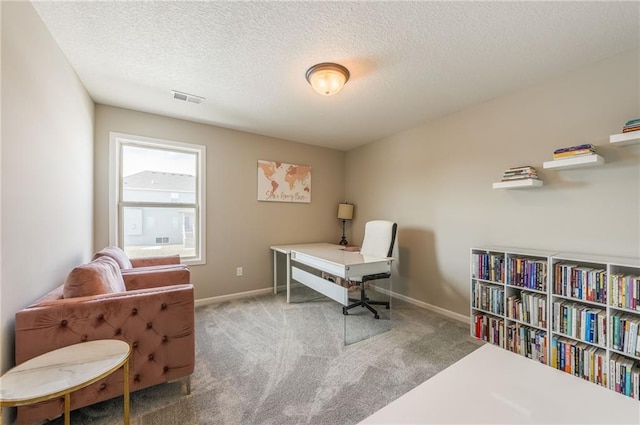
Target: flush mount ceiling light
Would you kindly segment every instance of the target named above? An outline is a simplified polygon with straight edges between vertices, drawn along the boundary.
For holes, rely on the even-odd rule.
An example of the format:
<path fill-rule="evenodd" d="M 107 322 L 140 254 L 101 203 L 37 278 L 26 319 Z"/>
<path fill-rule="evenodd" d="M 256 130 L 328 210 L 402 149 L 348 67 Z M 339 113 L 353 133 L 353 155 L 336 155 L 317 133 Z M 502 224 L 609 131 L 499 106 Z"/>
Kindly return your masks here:
<path fill-rule="evenodd" d="M 316 92 L 322 95 L 329 96 L 338 93 L 349 79 L 350 75 L 349 71 L 343 66 L 333 63 L 321 63 L 313 66 L 306 71 L 306 78 Z"/>

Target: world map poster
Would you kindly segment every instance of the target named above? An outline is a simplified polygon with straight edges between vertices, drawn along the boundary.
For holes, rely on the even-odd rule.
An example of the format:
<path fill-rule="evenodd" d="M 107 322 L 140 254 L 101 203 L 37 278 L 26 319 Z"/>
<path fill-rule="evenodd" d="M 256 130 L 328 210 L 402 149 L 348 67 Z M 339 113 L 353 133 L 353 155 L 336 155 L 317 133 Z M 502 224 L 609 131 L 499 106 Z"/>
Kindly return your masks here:
<path fill-rule="evenodd" d="M 258 196 L 258 201 L 309 203 L 311 202 L 311 166 L 289 164 L 275 161 L 258 160 L 257 180 Z"/>

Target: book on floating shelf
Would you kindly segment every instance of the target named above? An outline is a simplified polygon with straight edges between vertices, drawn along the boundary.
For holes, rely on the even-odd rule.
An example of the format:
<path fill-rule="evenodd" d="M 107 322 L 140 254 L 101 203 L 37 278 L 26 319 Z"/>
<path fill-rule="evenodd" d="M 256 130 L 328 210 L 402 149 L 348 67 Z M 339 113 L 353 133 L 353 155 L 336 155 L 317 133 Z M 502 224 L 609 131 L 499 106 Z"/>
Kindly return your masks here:
<path fill-rule="evenodd" d="M 515 167 L 507 169 L 504 173 L 501 181 L 505 182 L 509 181 L 531 179 L 538 179 L 537 172 L 534 167 L 528 166 L 523 166 L 519 167 Z"/>
<path fill-rule="evenodd" d="M 590 144 L 583 144 L 575 146 L 560 148 L 555 150 L 554 153 L 560 153 L 586 149 L 593 149 L 593 146 Z"/>
<path fill-rule="evenodd" d="M 640 130 L 640 118 L 636 118 L 638 119 L 634 119 L 627 121 L 627 122 L 624 126 L 622 132 L 625 133 Z"/>
<path fill-rule="evenodd" d="M 571 158 L 572 157 L 588 155 L 595 155 L 596 153 L 595 148 L 590 144 L 584 144 L 580 145 L 556 149 L 553 154 L 553 158 L 554 160 Z"/>
<path fill-rule="evenodd" d="M 535 168 L 528 166 L 522 166 L 520 167 L 516 167 L 510 168 L 504 171 L 501 181 L 492 184 L 493 189 L 504 189 L 519 188 L 538 187 L 543 185 L 543 181 L 538 178 Z"/>
<path fill-rule="evenodd" d="M 505 176 L 500 180 L 503 181 L 511 181 L 515 180 L 534 179 L 538 179 L 537 175 L 529 174 L 524 174 L 526 175 Z"/>

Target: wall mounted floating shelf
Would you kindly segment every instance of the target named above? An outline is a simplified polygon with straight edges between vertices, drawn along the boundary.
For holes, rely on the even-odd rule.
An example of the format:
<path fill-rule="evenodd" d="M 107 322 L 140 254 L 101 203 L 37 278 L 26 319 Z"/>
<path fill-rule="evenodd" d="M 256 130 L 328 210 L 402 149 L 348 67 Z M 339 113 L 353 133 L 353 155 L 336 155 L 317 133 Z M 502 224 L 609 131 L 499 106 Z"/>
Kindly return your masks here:
<path fill-rule="evenodd" d="M 630 132 L 612 135 L 610 137 L 610 143 L 615 145 L 622 146 L 636 144 L 640 144 L 640 130 Z"/>
<path fill-rule="evenodd" d="M 492 185 L 493 189 L 512 189 L 525 188 L 538 187 L 543 186 L 543 181 L 535 179 L 524 179 L 520 180 L 506 181 L 501 182 L 497 182 Z"/>
<path fill-rule="evenodd" d="M 543 168 L 546 169 L 560 168 L 567 169 L 584 167 L 600 165 L 604 164 L 604 159 L 601 155 L 593 154 L 591 155 L 585 155 L 549 161 L 543 162 Z"/>

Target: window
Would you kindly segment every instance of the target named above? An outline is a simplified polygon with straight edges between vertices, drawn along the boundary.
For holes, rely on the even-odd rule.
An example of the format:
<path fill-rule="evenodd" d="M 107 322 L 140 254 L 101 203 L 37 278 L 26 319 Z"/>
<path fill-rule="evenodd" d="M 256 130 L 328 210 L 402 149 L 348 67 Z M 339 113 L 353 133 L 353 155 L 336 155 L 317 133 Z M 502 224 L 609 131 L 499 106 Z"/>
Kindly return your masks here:
<path fill-rule="evenodd" d="M 205 260 L 204 244 L 205 224 L 205 146 L 196 145 L 115 133 L 110 133 L 110 243 L 121 247 L 131 259 L 163 255 L 179 254 L 183 262 L 191 264 L 203 264 Z"/>

